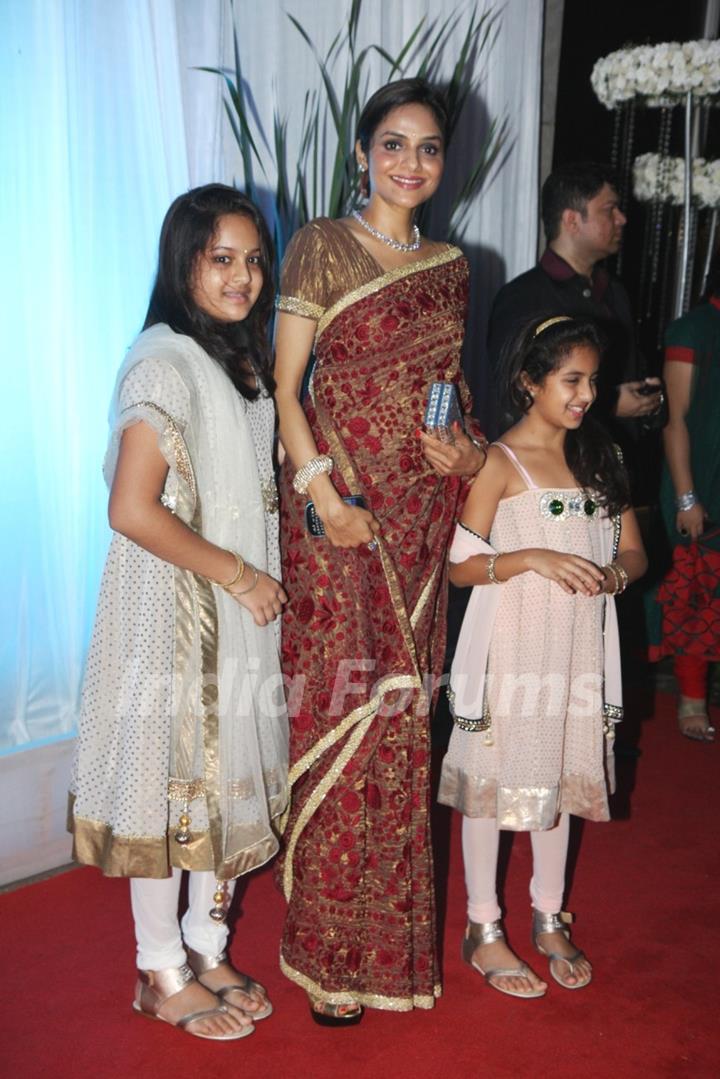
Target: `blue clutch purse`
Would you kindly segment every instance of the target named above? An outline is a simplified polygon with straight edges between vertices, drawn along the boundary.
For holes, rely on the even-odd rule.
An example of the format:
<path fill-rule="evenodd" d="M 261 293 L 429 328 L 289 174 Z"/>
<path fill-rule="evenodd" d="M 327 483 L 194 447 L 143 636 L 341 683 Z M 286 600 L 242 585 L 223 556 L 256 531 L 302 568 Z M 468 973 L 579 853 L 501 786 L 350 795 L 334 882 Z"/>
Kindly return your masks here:
<path fill-rule="evenodd" d="M 453 440 L 452 424 L 456 422 L 464 428 L 464 418 L 460 405 L 457 389 L 454 383 L 437 381 L 431 384 L 424 419 L 424 425 L 428 433 L 435 434 L 444 442 L 449 442 Z"/>

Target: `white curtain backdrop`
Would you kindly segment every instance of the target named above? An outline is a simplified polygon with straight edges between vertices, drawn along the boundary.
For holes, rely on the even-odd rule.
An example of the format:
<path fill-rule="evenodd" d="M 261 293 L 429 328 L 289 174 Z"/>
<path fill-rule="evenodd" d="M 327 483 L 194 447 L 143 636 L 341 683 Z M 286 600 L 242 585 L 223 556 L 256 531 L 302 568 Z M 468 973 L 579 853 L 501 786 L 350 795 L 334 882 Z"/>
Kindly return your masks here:
<path fill-rule="evenodd" d="M 497 33 L 492 47 L 481 55 L 479 94 L 467 104 L 468 115 L 452 147 L 448 168 L 454 168 L 458 155 L 473 161 L 490 118 L 509 119 L 507 147 L 467 222 L 462 243 L 472 265 L 472 305 L 466 345 L 466 366 L 483 417 L 485 334 L 489 307 L 500 285 L 534 264 L 538 229 L 537 200 L 543 16 L 544 0 L 466 0 L 363 0 L 358 31 L 358 48 L 375 42 L 396 56 L 421 17 L 441 25 L 448 19 L 459 17 L 444 60 L 443 75 L 449 78 L 473 11 L 497 13 Z M 235 0 L 236 22 L 246 88 L 268 142 L 272 142 L 273 110 L 289 118 L 288 139 L 291 150 L 297 143 L 305 91 L 322 85 L 312 51 L 287 16 L 295 16 L 323 57 L 347 20 L 350 0 L 266 0 L 260 17 L 256 0 Z M 179 0 L 183 93 L 192 182 L 206 182 L 210 162 L 229 180 L 243 180 L 242 164 L 229 126 L 220 111 L 221 79 L 193 69 L 202 66 L 234 67 L 229 0 Z M 376 53 L 371 55 L 367 65 L 370 93 L 383 83 L 387 67 Z M 268 179 L 272 187 L 277 179 L 268 156 Z M 342 56 L 333 70 L 339 74 L 345 70 Z M 220 61 L 208 59 L 215 48 Z"/>
<path fill-rule="evenodd" d="M 0 780 L 14 809 L 0 831 L 0 882 L 67 860 L 68 845 L 62 837 L 62 804 L 71 745 L 59 750 L 58 741 L 73 739 L 84 657 L 108 535 L 100 467 L 105 444 L 107 406 L 117 366 L 142 323 L 153 273 L 159 225 L 172 198 L 187 187 L 212 180 L 243 181 L 242 167 L 223 113 L 221 80 L 194 67 L 232 65 L 232 22 L 228 0 L 4 0 L 0 5 L 0 133 L 4 186 L 0 207 L 0 233 L 5 239 L 0 281 L 3 304 L 3 374 L 7 402 L 0 449 L 3 473 L 2 588 L 3 639 L 0 648 Z M 487 306 L 501 282 L 532 264 L 535 246 L 542 0 L 506 0 L 500 7 L 499 31 L 483 72 L 480 99 L 472 104 L 479 130 L 488 115 L 509 118 L 509 141 L 502 167 L 496 169 L 468 224 L 464 244 L 475 268 L 469 366 L 480 369 Z M 323 55 L 346 18 L 350 0 L 240 0 L 235 4 L 244 72 L 257 115 L 269 138 L 274 108 L 288 116 L 290 142 L 299 122 L 305 89 L 320 84 L 316 62 L 286 13 L 297 16 Z M 364 0 L 359 43 L 376 42 L 395 54 L 421 16 L 443 19 L 459 13 L 458 42 L 474 5 L 441 0 Z M 371 91 L 381 83 L 385 68 L 377 57 L 369 65 Z"/>
<path fill-rule="evenodd" d="M 0 9 L 0 152 L 3 165 L 3 194 L 0 205 L 3 378 L 5 402 L 0 453 L 3 499 L 0 569 L 3 635 L 0 645 L 0 772 L 4 817 L 0 831 L 0 884 L 69 860 L 69 842 L 63 834 L 64 808 L 83 664 L 108 537 L 101 465 L 107 433 L 107 407 L 117 367 L 142 322 L 152 276 L 159 226 L 170 199 L 189 185 L 175 11 L 173 0 L 3 0 Z"/>

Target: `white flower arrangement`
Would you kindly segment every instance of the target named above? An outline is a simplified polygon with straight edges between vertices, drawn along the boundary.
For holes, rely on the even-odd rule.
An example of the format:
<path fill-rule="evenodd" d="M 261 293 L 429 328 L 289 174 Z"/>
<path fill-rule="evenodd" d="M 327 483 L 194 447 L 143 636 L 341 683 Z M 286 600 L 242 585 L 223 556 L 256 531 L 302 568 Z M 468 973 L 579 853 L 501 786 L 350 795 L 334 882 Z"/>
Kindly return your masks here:
<path fill-rule="evenodd" d="M 720 40 L 700 40 L 683 43 L 672 42 L 655 45 L 646 45 L 618 50 L 597 61 L 591 75 L 591 83 L 598 99 L 609 110 L 621 103 L 640 96 L 646 104 L 653 106 L 677 104 L 677 99 L 690 91 L 699 98 L 720 94 Z"/>
<path fill-rule="evenodd" d="M 633 190 L 636 200 L 647 202 L 655 200 L 676 205 L 684 205 L 684 159 L 680 157 L 670 157 L 662 158 L 658 153 L 647 153 L 636 158 L 633 168 Z M 720 206 L 720 160 L 707 161 L 696 157 L 693 161 L 692 188 L 693 201 L 701 208 L 716 208 Z"/>

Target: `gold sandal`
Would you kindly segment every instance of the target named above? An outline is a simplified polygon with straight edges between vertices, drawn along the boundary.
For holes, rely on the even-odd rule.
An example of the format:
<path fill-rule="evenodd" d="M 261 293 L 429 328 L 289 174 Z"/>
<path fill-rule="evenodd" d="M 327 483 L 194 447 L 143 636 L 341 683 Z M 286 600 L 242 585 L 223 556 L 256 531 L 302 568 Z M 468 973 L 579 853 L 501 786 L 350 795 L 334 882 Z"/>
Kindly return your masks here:
<path fill-rule="evenodd" d="M 538 953 L 548 958 L 550 974 L 559 985 L 569 990 L 581 989 L 587 986 L 592 979 L 592 971 L 582 981 L 575 971 L 575 966 L 579 960 L 586 958 L 585 953 L 577 948 L 569 957 L 556 952 L 549 951 L 539 944 L 538 935 L 546 933 L 560 932 L 569 942 L 570 934 L 568 926 L 573 921 L 573 916 L 566 912 L 547 914 L 532 908 L 532 942 Z M 553 967 L 553 963 L 564 963 L 569 969 L 569 975 L 579 978 L 575 984 L 569 984 L 559 976 Z"/>
<path fill-rule="evenodd" d="M 154 971 L 139 970 L 133 1009 L 138 1013 L 152 1019 L 161 1021 L 184 1030 L 190 1035 L 207 1040 L 220 1041 L 238 1040 L 252 1033 L 255 1027 L 251 1025 L 223 1034 L 205 1034 L 189 1030 L 189 1025 L 196 1021 L 231 1014 L 225 1003 L 220 1003 L 215 1007 L 186 1014 L 174 1022 L 158 1013 L 167 1000 L 180 992 L 196 979 L 189 966 L 185 964 L 180 967 Z"/>
<path fill-rule="evenodd" d="M 509 977 L 514 976 L 529 979 L 531 972 L 527 964 L 521 961 L 517 968 L 503 968 L 499 967 L 483 969 L 473 958 L 476 947 L 506 939 L 500 919 L 492 922 L 480 923 L 468 922 L 462 945 L 462 959 L 485 978 L 486 984 L 499 992 L 521 999 L 535 999 L 545 995 L 547 988 L 538 988 L 525 992 L 503 987 L 492 979 L 496 978 Z"/>
<path fill-rule="evenodd" d="M 233 1005 L 253 1020 L 261 1020 L 271 1015 L 273 1011 L 272 1005 L 268 999 L 265 988 L 247 975 L 232 968 L 237 981 L 226 985 L 218 989 L 214 989 L 203 981 L 203 975 L 209 971 L 216 969 L 221 963 L 227 963 L 232 967 L 225 951 L 214 957 L 207 956 L 186 946 L 188 963 L 198 980 L 202 984 L 222 1000 L 232 1004 L 228 998 L 230 994 L 236 991 L 240 992 L 251 999 L 250 994 L 253 990 L 265 996 L 265 1005 L 254 1011 L 248 1010 L 238 1005 Z"/>

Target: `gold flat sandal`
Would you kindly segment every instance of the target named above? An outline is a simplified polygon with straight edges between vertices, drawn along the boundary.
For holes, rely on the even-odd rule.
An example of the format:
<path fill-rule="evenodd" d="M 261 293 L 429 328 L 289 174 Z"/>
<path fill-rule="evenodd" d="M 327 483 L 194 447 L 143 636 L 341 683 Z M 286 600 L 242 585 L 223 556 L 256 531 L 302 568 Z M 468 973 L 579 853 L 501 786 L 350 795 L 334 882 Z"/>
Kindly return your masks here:
<path fill-rule="evenodd" d="M 190 1035 L 207 1040 L 220 1041 L 232 1041 L 245 1037 L 253 1032 L 255 1026 L 249 1025 L 225 1034 L 204 1034 L 188 1029 L 191 1024 L 197 1021 L 230 1014 L 229 1007 L 220 1001 L 215 1007 L 186 1014 L 174 1022 L 159 1014 L 160 1008 L 172 997 L 197 979 L 188 965 L 184 964 L 180 967 L 154 971 L 139 970 L 133 1009 L 138 1013 L 152 1019 L 161 1021 L 184 1030 Z"/>
<path fill-rule="evenodd" d="M 226 951 L 211 957 L 186 947 L 188 965 L 201 983 L 218 997 L 237 1008 L 254 1021 L 263 1019 L 271 1015 L 273 1011 L 272 1005 L 268 999 L 265 988 L 254 980 L 248 975 L 233 969 L 233 975 L 237 980 L 218 989 L 214 989 L 203 981 L 203 975 L 209 971 L 216 969 L 221 963 L 227 963 L 231 966 Z M 227 998 L 235 991 L 239 992 L 251 999 L 250 995 L 253 990 L 265 996 L 265 1004 L 256 1010 L 252 1011 L 235 1004 Z"/>

